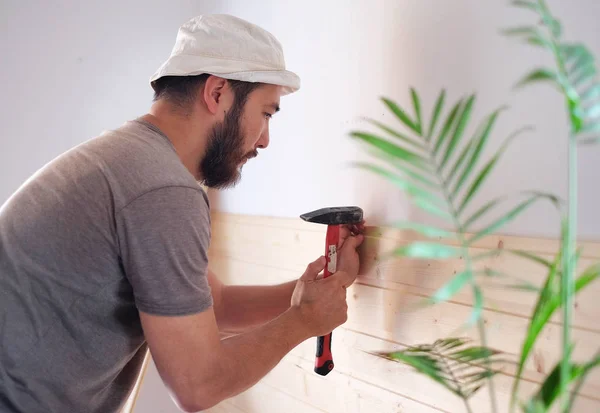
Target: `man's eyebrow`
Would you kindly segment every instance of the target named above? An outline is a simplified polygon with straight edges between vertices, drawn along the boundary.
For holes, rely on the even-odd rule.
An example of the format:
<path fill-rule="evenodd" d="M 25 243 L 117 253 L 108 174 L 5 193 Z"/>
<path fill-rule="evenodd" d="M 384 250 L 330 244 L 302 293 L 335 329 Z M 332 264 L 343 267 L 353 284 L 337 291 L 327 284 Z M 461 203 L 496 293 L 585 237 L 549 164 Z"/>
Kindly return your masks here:
<path fill-rule="evenodd" d="M 280 111 L 280 107 L 278 103 L 273 103 L 267 106 L 272 107 L 275 112 L 279 112 Z"/>

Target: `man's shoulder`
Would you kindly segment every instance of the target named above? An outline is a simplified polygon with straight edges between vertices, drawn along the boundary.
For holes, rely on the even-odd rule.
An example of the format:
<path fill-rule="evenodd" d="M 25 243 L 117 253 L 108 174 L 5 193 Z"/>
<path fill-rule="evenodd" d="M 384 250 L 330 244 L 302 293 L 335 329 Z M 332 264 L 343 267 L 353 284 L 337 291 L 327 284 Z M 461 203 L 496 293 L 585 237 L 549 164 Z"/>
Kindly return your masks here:
<path fill-rule="evenodd" d="M 145 193 L 167 187 L 186 187 L 197 191 L 205 195 L 203 189 L 183 164 L 168 137 L 151 125 L 138 119 L 127 122 L 118 128 L 105 132 L 80 147 L 80 152 L 91 159 L 108 179 L 121 205 L 125 204 Z"/>

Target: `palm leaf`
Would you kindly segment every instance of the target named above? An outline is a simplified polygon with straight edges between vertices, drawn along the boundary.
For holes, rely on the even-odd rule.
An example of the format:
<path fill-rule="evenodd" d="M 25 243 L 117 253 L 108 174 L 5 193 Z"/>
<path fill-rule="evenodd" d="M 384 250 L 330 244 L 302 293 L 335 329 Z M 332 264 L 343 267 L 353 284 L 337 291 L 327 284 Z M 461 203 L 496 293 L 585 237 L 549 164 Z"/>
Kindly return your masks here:
<path fill-rule="evenodd" d="M 589 123 L 583 126 L 581 130 L 582 133 L 593 132 L 593 133 L 600 132 L 600 121 L 593 123 Z"/>
<path fill-rule="evenodd" d="M 445 90 L 442 90 L 439 95 L 436 101 L 435 107 L 434 107 L 429 126 L 427 135 L 426 136 L 426 141 L 429 142 L 432 136 L 438 121 L 439 117 L 444 105 L 445 99 L 445 94 L 446 94 Z"/>
<path fill-rule="evenodd" d="M 370 123 L 377 127 L 386 132 L 390 135 L 402 141 L 411 145 L 412 146 L 422 150 L 424 149 L 424 145 L 417 141 L 393 129 L 378 121 L 371 119 L 365 119 Z"/>
<path fill-rule="evenodd" d="M 532 71 L 526 75 L 520 80 L 516 83 L 515 87 L 519 88 L 532 83 L 543 82 L 549 82 L 559 87 L 561 86 L 561 81 L 558 75 L 553 71 L 549 69 L 544 68 L 540 68 Z"/>
<path fill-rule="evenodd" d="M 506 251 L 518 256 L 525 258 L 537 263 L 538 264 L 544 265 L 546 268 L 550 269 L 553 264 L 549 261 L 546 259 L 529 252 L 521 250 L 506 250 Z"/>
<path fill-rule="evenodd" d="M 420 135 L 422 134 L 422 127 L 421 110 L 421 106 L 419 97 L 414 88 L 411 88 L 411 97 L 415 114 L 416 119 L 416 123 L 415 125 L 417 129 L 415 132 Z"/>
<path fill-rule="evenodd" d="M 466 326 L 468 327 L 473 325 L 480 320 L 483 310 L 483 296 L 481 288 L 477 285 L 473 283 L 472 290 L 474 299 L 473 306 L 470 317 L 467 321 Z"/>
<path fill-rule="evenodd" d="M 397 256 L 401 256 L 410 258 L 429 259 L 446 259 L 455 257 L 459 255 L 461 250 L 459 248 L 448 245 L 428 242 L 419 242 L 421 241 L 402 246 L 397 248 L 391 252 L 392 255 Z"/>
<path fill-rule="evenodd" d="M 594 63 L 592 63 L 585 66 L 577 68 L 573 73 L 569 74 L 569 79 L 571 84 L 575 87 L 579 87 L 580 85 L 594 77 L 598 73 Z"/>
<path fill-rule="evenodd" d="M 481 185 L 489 175 L 498 161 L 505 151 L 508 146 L 512 141 L 521 131 L 530 128 L 522 128 L 509 136 L 494 156 L 488 162 L 481 170 L 470 186 L 458 208 L 458 212 L 460 215 L 468 203 L 472 198 Z"/>
<path fill-rule="evenodd" d="M 600 83 L 596 83 L 588 87 L 581 95 L 581 99 L 584 101 L 592 101 L 597 99 L 600 98 Z"/>
<path fill-rule="evenodd" d="M 466 144 L 458 157 L 455 162 L 452 168 L 445 181 L 446 184 L 449 185 L 453 182 L 453 180 L 457 173 L 463 165 L 465 160 L 466 160 L 468 155 L 471 153 L 475 143 L 475 140 L 472 139 Z"/>
<path fill-rule="evenodd" d="M 431 302 L 438 303 L 447 301 L 451 298 L 463 288 L 467 283 L 471 281 L 473 277 L 473 273 L 469 270 L 466 270 L 461 272 L 456 275 L 443 286 L 434 293 L 432 297 L 430 297 Z"/>
<path fill-rule="evenodd" d="M 491 360 L 491 366 L 500 366 L 506 362 L 501 357 L 499 351 L 487 347 L 472 345 L 468 339 L 462 338 L 448 338 L 435 341 L 433 344 L 424 344 L 413 346 L 401 351 L 379 353 L 376 355 L 411 366 L 416 371 L 429 377 L 456 395 L 466 401 L 480 389 L 485 381 L 499 372 L 498 368 L 489 367 L 484 364 L 484 360 Z"/>
<path fill-rule="evenodd" d="M 536 27 L 528 26 L 521 26 L 502 30 L 501 33 L 508 36 L 512 36 L 519 37 L 526 42 L 533 45 L 547 47 L 551 46 L 551 41 L 538 29 Z"/>
<path fill-rule="evenodd" d="M 413 201 L 415 205 L 424 211 L 448 221 L 452 221 L 453 217 L 451 213 L 447 210 L 442 208 L 437 207 L 423 199 L 414 197 Z"/>
<path fill-rule="evenodd" d="M 556 275 L 559 270 L 561 263 L 561 255 L 559 252 L 555 258 L 549 269 L 549 273 L 541 292 L 539 296 L 531 317 L 526 336 L 523 342 L 516 374 L 511 395 L 511 407 L 514 405 L 523 370 L 536 340 L 550 316 L 548 304 L 549 300 L 557 295 L 556 286 Z"/>
<path fill-rule="evenodd" d="M 550 267 L 548 276 L 536 303 L 522 348 L 515 381 L 513 384 L 513 403 L 516 399 L 516 395 L 521 376 L 526 362 L 539 335 L 556 310 L 564 305 L 563 298 L 559 291 L 557 276 L 562 274 L 561 267 L 562 252 L 558 252 L 554 261 Z M 585 270 L 575 281 L 574 293 L 576 294 L 600 277 L 600 263 L 596 263 Z"/>
<path fill-rule="evenodd" d="M 360 132 L 352 132 L 350 135 L 370 145 L 388 155 L 392 156 L 398 160 L 407 162 L 411 165 L 424 171 L 428 171 L 426 160 L 421 156 L 413 152 L 403 148 L 377 136 L 368 133 Z"/>
<path fill-rule="evenodd" d="M 463 102 L 462 99 L 455 103 L 446 119 L 442 128 L 437 138 L 434 148 L 432 153 L 434 157 L 438 152 L 444 142 L 446 137 L 451 128 L 454 123 L 457 114 Z"/>
<path fill-rule="evenodd" d="M 585 116 L 589 118 L 595 118 L 599 116 L 600 114 L 600 104 L 596 104 L 589 107 L 584 110 Z"/>
<path fill-rule="evenodd" d="M 505 196 L 493 199 L 489 201 L 476 211 L 463 222 L 463 230 L 467 232 L 470 231 L 470 226 L 500 203 L 506 200 Z"/>
<path fill-rule="evenodd" d="M 370 149 L 369 153 L 387 163 L 403 175 L 405 175 L 420 184 L 430 189 L 439 190 L 439 185 L 432 180 L 436 179 L 429 173 L 414 167 L 409 163 L 402 160 L 398 160 L 398 158 L 394 156 L 377 149 Z M 353 161 L 351 164 L 355 164 Z"/>
<path fill-rule="evenodd" d="M 420 198 L 439 207 L 445 207 L 445 201 L 438 196 L 407 179 L 376 165 L 361 162 L 357 162 L 353 164 L 359 168 L 368 170 L 381 176 L 412 196 Z"/>
<path fill-rule="evenodd" d="M 439 228 L 431 226 L 413 222 L 402 221 L 404 222 L 397 222 L 393 224 L 393 227 L 400 229 L 408 229 L 413 230 L 419 233 L 428 237 L 435 238 L 444 238 L 453 237 L 454 234 L 446 230 Z"/>
<path fill-rule="evenodd" d="M 397 117 L 401 122 L 418 135 L 421 135 L 421 129 L 419 124 L 411 119 L 402 108 L 395 103 L 395 102 L 388 98 L 382 98 L 382 100 L 385 104 Z"/>
<path fill-rule="evenodd" d="M 467 179 L 475 166 L 484 147 L 487 142 L 499 113 L 504 108 L 500 108 L 492 113 L 484 122 L 479 138 L 475 137 L 472 139 L 476 139 L 473 150 L 469 157 L 461 175 L 453 189 L 450 193 L 452 198 L 454 198 L 461 188 L 463 184 Z"/>
<path fill-rule="evenodd" d="M 542 406 L 544 412 L 551 408 L 553 404 L 560 395 L 561 369 L 560 363 L 558 363 L 547 377 L 537 393 L 531 397 L 526 406 L 530 409 L 530 406 L 535 406 L 539 408 L 538 406 Z M 585 364 L 571 363 L 570 368 L 570 377 L 566 378 L 569 384 L 581 378 L 583 378 L 594 368 L 600 365 L 600 356 L 598 355 Z"/>
<path fill-rule="evenodd" d="M 586 378 L 589 373 L 596 367 L 600 366 L 600 348 L 596 353 L 595 357 L 589 362 L 585 364 L 576 382 L 572 392 L 572 396 L 569 400 L 567 408 L 567 411 L 572 411 L 572 406 L 578 393 Z"/>
<path fill-rule="evenodd" d="M 535 11 L 539 11 L 540 7 L 535 1 L 520 0 L 516 0 L 511 3 L 513 6 L 526 8 Z"/>
<path fill-rule="evenodd" d="M 545 194 L 536 194 L 525 200 L 520 203 L 503 216 L 472 236 L 468 241 L 468 245 L 472 245 L 476 241 L 495 232 L 513 220 L 529 207 L 535 202 L 540 199 L 548 199 L 554 203 L 558 202 L 557 198 L 551 194 Z"/>
<path fill-rule="evenodd" d="M 457 121 L 451 138 L 447 146 L 443 157 L 440 164 L 439 168 L 443 169 L 463 135 L 464 130 L 468 123 L 472 109 L 475 98 L 473 94 L 466 102 Z"/>

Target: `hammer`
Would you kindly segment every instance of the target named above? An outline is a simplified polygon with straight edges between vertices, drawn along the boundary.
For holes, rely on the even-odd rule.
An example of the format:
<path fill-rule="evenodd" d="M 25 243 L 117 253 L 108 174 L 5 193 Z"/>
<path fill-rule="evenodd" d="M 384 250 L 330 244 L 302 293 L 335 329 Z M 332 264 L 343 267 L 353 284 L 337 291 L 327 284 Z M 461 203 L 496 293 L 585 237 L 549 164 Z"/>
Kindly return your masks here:
<path fill-rule="evenodd" d="M 337 260 L 337 247 L 340 236 L 340 225 L 360 224 L 363 220 L 363 212 L 361 208 L 354 206 L 347 206 L 345 207 L 332 207 L 319 209 L 302 215 L 299 217 L 307 222 L 323 224 L 327 225 L 325 254 L 326 260 L 326 265 L 324 269 L 324 278 L 328 277 L 332 274 L 336 272 Z M 318 374 L 325 376 L 333 369 L 334 365 L 331 350 L 332 332 L 327 335 L 318 337 L 314 371 Z"/>

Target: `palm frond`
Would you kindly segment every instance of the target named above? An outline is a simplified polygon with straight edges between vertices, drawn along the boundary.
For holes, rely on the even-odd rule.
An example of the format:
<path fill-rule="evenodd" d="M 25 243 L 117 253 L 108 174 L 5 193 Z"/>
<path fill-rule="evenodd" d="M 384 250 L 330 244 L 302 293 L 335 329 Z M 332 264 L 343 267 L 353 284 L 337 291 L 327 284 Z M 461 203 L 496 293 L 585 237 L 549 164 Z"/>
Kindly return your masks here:
<path fill-rule="evenodd" d="M 512 401 L 512 405 L 516 400 L 516 395 L 520 383 L 520 379 L 526 363 L 540 334 L 555 312 L 564 305 L 564 301 L 563 297 L 560 293 L 559 281 L 562 276 L 562 252 L 559 252 L 549 267 L 548 276 L 540 293 L 535 307 L 532 313 L 526 336 L 523 342 L 515 381 L 513 382 Z M 596 263 L 585 269 L 575 281 L 574 295 L 578 293 L 594 281 L 600 278 L 600 263 Z M 524 255 L 519 252 L 520 255 L 540 263 L 547 264 L 546 260 L 530 255 Z M 574 260 L 577 261 L 578 257 L 577 255 Z"/>
<path fill-rule="evenodd" d="M 467 400 L 475 394 L 483 385 L 484 381 L 499 373 L 502 365 L 507 361 L 502 359 L 499 351 L 487 347 L 474 345 L 467 338 L 452 338 L 439 339 L 432 344 L 424 344 L 413 346 L 401 351 L 377 353 L 378 355 L 410 366 L 420 373 L 431 378 L 461 398 Z M 492 368 L 484 361 L 491 360 Z"/>
<path fill-rule="evenodd" d="M 499 115 L 506 107 L 498 108 L 478 122 L 472 134 L 468 135 L 476 100 L 476 95 L 462 97 L 447 105 L 446 91 L 442 90 L 436 98 L 428 122 L 423 116 L 423 102 L 415 88 L 410 89 L 413 115 L 389 98 L 383 96 L 382 101 L 404 130 L 390 124 L 385 125 L 378 121 L 370 121 L 382 134 L 362 130 L 350 132 L 351 136 L 366 146 L 378 160 L 391 168 L 368 162 L 357 162 L 356 166 L 384 178 L 409 196 L 415 206 L 445 222 L 445 227 L 430 226 L 426 228 L 415 226 L 409 228 L 429 234 L 447 234 L 450 226 L 458 236 L 461 246 L 450 247 L 433 240 L 427 243 L 417 242 L 395 249 L 382 257 L 398 256 L 421 259 L 446 259 L 464 255 L 466 264 L 471 261 L 467 251 L 471 243 L 503 227 L 539 199 L 550 196 L 536 194 L 502 215 L 486 227 L 474 233 L 473 238 L 468 240 L 465 230 L 479 220 L 484 218 L 500 204 L 499 200 L 491 201 L 468 217 L 465 213 L 468 206 L 476 199 L 480 189 L 492 173 L 514 138 L 528 128 L 523 128 L 513 132 L 491 158 L 483 162 L 481 158 Z M 482 309 L 482 294 L 473 277 L 472 270 L 465 268 L 461 276 L 455 282 L 461 285 L 470 285 L 473 293 L 474 307 L 470 320 L 479 320 Z M 437 297 L 447 297 L 443 294 Z"/>
<path fill-rule="evenodd" d="M 513 6 L 528 8 L 538 15 L 539 19 L 537 25 L 512 27 L 501 31 L 505 35 L 518 38 L 528 43 L 543 47 L 552 54 L 556 62 L 556 69 L 546 68 L 536 68 L 519 81 L 515 86 L 520 87 L 536 82 L 547 82 L 558 88 L 565 95 L 571 126 L 571 134 L 577 136 L 580 143 L 590 144 L 600 142 L 600 83 L 597 66 L 594 56 L 586 46 L 581 43 L 566 42 L 562 38 L 562 30 L 560 22 L 552 15 L 544 0 L 536 1 L 512 1 Z"/>

